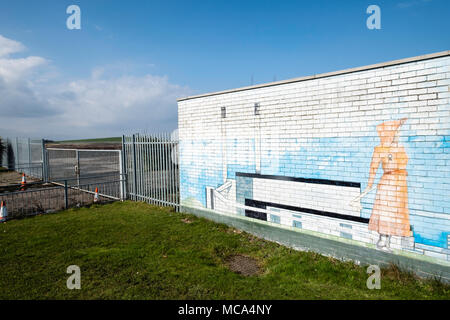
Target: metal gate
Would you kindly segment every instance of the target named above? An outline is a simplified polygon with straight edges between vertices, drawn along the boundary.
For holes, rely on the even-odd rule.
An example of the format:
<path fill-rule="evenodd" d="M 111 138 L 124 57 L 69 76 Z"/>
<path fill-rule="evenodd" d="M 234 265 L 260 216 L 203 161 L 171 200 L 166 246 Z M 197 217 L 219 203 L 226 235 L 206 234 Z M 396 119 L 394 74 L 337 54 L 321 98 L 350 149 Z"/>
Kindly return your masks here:
<path fill-rule="evenodd" d="M 101 150 L 79 149 L 67 149 L 49 148 L 46 150 L 47 164 L 47 179 L 51 181 L 58 180 L 74 180 L 79 184 L 81 179 L 81 183 L 91 183 L 87 180 L 91 177 L 103 177 L 102 180 L 119 180 L 122 172 L 121 165 L 121 150 Z M 97 182 L 104 182 L 102 181 L 94 181 Z"/>
<path fill-rule="evenodd" d="M 125 195 L 124 191 L 125 177 L 122 171 L 122 159 L 121 150 L 101 150 L 79 149 L 69 149 L 47 148 L 45 155 L 46 180 L 54 182 L 66 183 L 70 186 L 83 186 L 109 183 L 108 190 L 103 193 L 108 196 L 115 196 L 120 195 L 119 199 L 124 199 Z M 117 182 L 114 184 L 109 182 Z"/>

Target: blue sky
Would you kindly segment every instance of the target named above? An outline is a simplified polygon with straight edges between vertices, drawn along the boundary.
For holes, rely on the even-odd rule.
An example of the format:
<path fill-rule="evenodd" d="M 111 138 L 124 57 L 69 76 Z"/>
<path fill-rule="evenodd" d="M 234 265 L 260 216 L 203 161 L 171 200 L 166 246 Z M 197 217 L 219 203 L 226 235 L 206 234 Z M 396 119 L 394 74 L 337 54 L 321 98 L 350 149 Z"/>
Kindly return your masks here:
<path fill-rule="evenodd" d="M 233 1 L 113 1 L 99 0 L 77 1 L 28 1 L 16 0 L 0 2 L 0 46 L 13 48 L 2 56 L 0 47 L 0 94 L 0 110 L 7 124 L 0 127 L 0 135 L 12 135 L 59 138 L 94 137 L 117 135 L 135 130 L 166 131 L 176 128 L 176 97 L 250 85 L 252 77 L 255 84 L 354 67 L 450 49 L 450 0 L 334 1 Z M 81 30 L 67 30 L 66 25 L 66 7 L 76 3 L 81 9 Z M 366 26 L 366 7 L 376 3 L 381 9 L 381 30 L 369 30 Z"/>

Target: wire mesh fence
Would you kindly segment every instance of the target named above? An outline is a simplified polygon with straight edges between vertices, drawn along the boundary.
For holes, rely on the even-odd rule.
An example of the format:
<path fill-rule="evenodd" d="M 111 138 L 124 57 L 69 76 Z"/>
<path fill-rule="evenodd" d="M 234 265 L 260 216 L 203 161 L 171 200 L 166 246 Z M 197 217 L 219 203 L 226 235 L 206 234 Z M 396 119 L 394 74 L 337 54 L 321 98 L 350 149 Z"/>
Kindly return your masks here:
<path fill-rule="evenodd" d="M 47 176 L 48 180 L 59 179 L 73 179 L 77 175 L 76 168 L 77 163 L 76 158 L 76 150 L 68 149 L 47 149 L 46 153 L 48 161 L 47 162 Z M 70 181 L 76 181 L 75 179 Z"/>
<path fill-rule="evenodd" d="M 25 188 L 21 185 L 13 186 L 0 187 L 0 201 L 3 201 L 8 213 L 6 219 L 11 219 L 20 218 L 33 215 L 50 213 L 70 208 L 86 206 L 95 203 L 106 203 L 114 201 L 123 200 L 123 193 L 121 193 L 121 187 L 124 183 L 124 179 L 104 182 L 77 184 L 70 184 L 68 180 L 62 180 L 50 183 L 46 183 L 40 182 L 27 185 Z"/>
<path fill-rule="evenodd" d="M 178 141 L 171 138 L 169 134 L 148 135 L 146 134 L 134 134 L 136 135 L 123 136 L 123 144 L 122 149 L 124 168 L 124 172 L 127 176 L 126 193 L 130 199 L 138 201 L 145 201 L 149 203 L 164 206 L 179 207 L 179 181 L 178 152 Z"/>

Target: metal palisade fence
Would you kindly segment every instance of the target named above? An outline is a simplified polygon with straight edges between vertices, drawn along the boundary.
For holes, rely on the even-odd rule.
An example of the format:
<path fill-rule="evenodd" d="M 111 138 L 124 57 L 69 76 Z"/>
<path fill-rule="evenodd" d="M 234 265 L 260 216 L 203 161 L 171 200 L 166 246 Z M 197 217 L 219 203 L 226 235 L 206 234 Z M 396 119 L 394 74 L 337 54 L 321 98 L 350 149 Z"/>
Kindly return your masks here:
<path fill-rule="evenodd" d="M 41 179 L 44 177 L 45 140 L 41 139 L 20 138 L 16 137 L 17 138 L 2 138 L 2 143 L 5 148 L 0 165 L 12 170 L 14 170 L 25 173 L 26 175 Z"/>
<path fill-rule="evenodd" d="M 122 137 L 122 151 L 124 170 L 127 177 L 126 189 L 126 193 L 131 200 L 142 201 L 161 206 L 169 206 L 179 209 L 179 177 L 178 154 L 178 140 L 171 138 L 170 134 L 159 134 L 155 135 L 147 134 L 134 134 Z"/>

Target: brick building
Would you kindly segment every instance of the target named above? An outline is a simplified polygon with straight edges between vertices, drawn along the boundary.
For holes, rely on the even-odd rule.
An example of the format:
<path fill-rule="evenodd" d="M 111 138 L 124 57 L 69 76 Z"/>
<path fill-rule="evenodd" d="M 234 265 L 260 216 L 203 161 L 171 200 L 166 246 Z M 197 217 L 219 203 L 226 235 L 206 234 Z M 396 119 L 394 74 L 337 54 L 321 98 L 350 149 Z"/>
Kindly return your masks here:
<path fill-rule="evenodd" d="M 185 210 L 236 226 L 258 235 L 302 249 L 367 263 L 395 261 L 421 274 L 439 274 L 448 280 L 450 273 L 450 51 L 322 74 L 178 99 L 179 121 L 181 200 Z"/>

